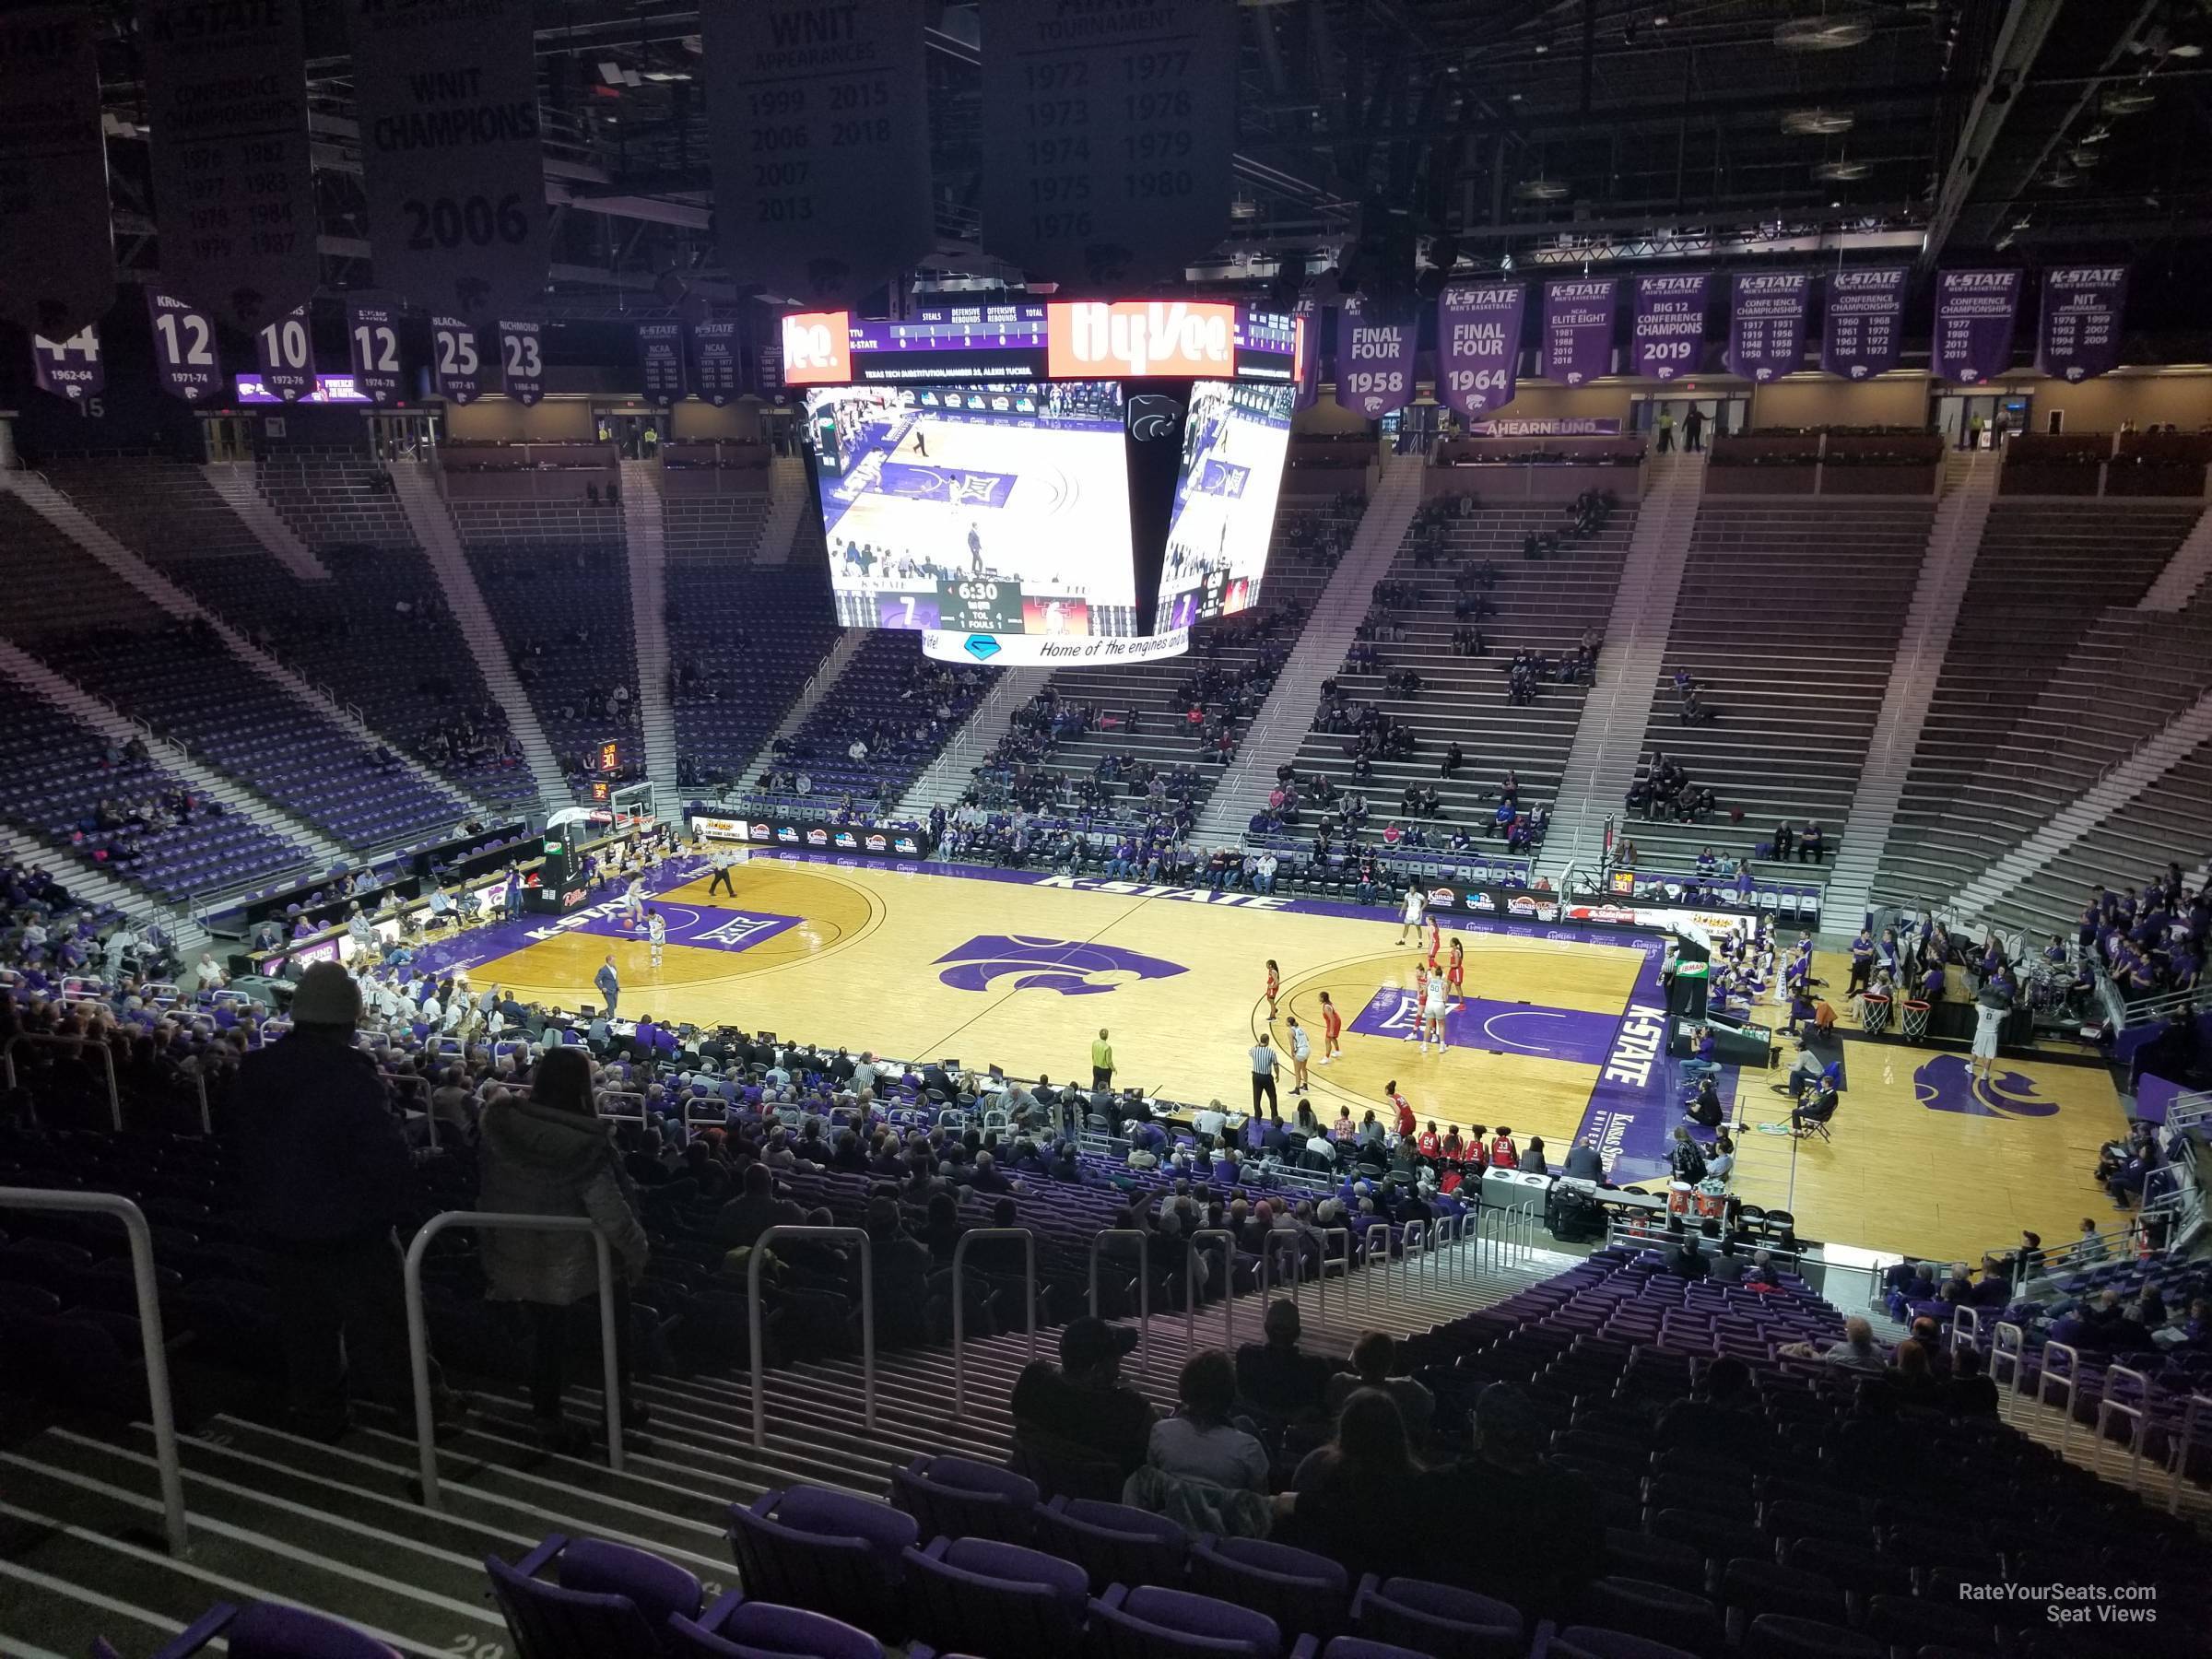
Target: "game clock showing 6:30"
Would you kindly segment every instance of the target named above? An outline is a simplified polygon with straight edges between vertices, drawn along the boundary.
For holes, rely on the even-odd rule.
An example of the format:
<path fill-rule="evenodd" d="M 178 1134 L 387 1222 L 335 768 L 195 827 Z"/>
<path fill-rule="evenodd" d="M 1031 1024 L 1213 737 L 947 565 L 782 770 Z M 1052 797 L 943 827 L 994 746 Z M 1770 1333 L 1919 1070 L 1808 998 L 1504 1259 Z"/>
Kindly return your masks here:
<path fill-rule="evenodd" d="M 978 578 L 939 578 L 939 606 L 944 627 L 976 632 L 1019 634 L 1024 630 L 1024 609 L 1019 583 Z"/>

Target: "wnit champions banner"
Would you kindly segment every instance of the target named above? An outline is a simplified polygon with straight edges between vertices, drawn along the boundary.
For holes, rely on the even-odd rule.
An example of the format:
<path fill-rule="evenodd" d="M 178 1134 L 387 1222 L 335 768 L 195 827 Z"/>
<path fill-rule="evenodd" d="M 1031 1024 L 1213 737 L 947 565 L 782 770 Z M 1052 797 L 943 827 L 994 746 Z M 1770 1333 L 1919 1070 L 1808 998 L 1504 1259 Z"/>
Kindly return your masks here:
<path fill-rule="evenodd" d="M 1935 376 L 1959 383 L 1981 383 L 2003 373 L 2010 368 L 2022 272 L 2016 269 L 1938 272 L 1934 324 L 1932 359 Z"/>
<path fill-rule="evenodd" d="M 1698 371 L 1702 352 L 1710 273 L 1687 273 L 1641 276 L 1635 280 L 1630 352 L 1630 373 L 1666 381 Z"/>
<path fill-rule="evenodd" d="M 1828 276 L 1825 320 L 1820 359 L 1822 371 L 1858 382 L 1894 369 L 1900 356 L 1903 304 L 1910 270 L 1906 265 L 1839 270 Z"/>
<path fill-rule="evenodd" d="M 1571 386 L 1583 384 L 1611 371 L 1612 338 L 1618 285 L 1616 278 L 1579 278 L 1547 282 L 1545 292 L 1541 364 L 1542 378 Z"/>
<path fill-rule="evenodd" d="M 1744 272 L 1734 276 L 1727 362 L 1732 372 L 1762 383 L 1798 371 L 1803 366 L 1810 291 L 1809 272 Z"/>
<path fill-rule="evenodd" d="M 1526 290 L 1521 283 L 1479 284 L 1456 282 L 1444 288 L 1438 304 L 1438 389 L 1445 403 L 1464 416 L 1492 412 L 1511 402 L 1514 395 Z"/>
<path fill-rule="evenodd" d="M 2110 372 L 2118 364 L 2128 272 L 2126 265 L 2053 266 L 2043 273 L 2036 363 L 2041 373 L 2074 382 Z"/>
<path fill-rule="evenodd" d="M 465 0 L 465 4 L 392 4 L 390 0 L 353 0 L 347 18 L 370 238 L 378 287 L 429 309 L 472 320 L 529 305 L 542 294 L 547 272 L 549 224 L 545 194 L 532 0 Z"/>
<path fill-rule="evenodd" d="M 0 22 L 0 317 L 54 340 L 76 334 L 108 310 L 114 288 L 105 144 L 96 50 L 100 25 L 88 6 L 71 4 L 14 8 Z"/>
<path fill-rule="evenodd" d="M 1337 404 L 1371 420 L 1406 406 L 1412 399 L 1418 333 L 1415 318 L 1408 313 L 1394 321 L 1383 319 L 1375 302 L 1361 296 L 1347 296 L 1339 311 L 1335 378 Z"/>

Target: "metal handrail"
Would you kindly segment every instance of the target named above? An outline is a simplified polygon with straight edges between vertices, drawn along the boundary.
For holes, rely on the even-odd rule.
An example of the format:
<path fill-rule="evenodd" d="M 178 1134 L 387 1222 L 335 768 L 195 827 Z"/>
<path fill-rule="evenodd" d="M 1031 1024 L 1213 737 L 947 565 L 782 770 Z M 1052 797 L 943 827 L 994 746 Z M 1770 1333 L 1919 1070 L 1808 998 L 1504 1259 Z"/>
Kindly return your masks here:
<path fill-rule="evenodd" d="M 1234 1277 L 1236 1248 L 1234 1234 L 1226 1229 L 1194 1229 L 1186 1240 L 1186 1351 L 1195 1352 L 1198 1287 L 1197 1270 L 1201 1240 L 1221 1240 L 1224 1269 L 1222 1298 L 1224 1323 L 1224 1346 L 1232 1355 L 1235 1349 Z"/>
<path fill-rule="evenodd" d="M 150 1230 L 139 1206 L 119 1194 L 0 1186 L 0 1208 L 114 1215 L 125 1227 L 131 1253 L 134 1287 L 147 1380 L 166 1537 L 171 1555 L 182 1559 L 188 1552 L 187 1524 Z"/>
<path fill-rule="evenodd" d="M 620 1417 L 621 1406 L 611 1248 L 604 1232 L 588 1218 L 473 1211 L 444 1211 L 431 1218 L 415 1235 L 406 1255 L 403 1278 L 423 1506 L 435 1512 L 441 1510 L 433 1406 L 429 1392 L 428 1335 L 421 1278 L 422 1263 L 431 1239 L 450 1227 L 589 1233 L 593 1239 L 600 1309 L 600 1333 L 603 1354 L 603 1383 L 609 1468 L 619 1474 L 624 1466 Z"/>
<path fill-rule="evenodd" d="M 1405 1222 L 1400 1230 L 1400 1245 L 1397 1267 L 1398 1288 L 1402 1291 L 1421 1282 L 1426 1268 L 1430 1244 L 1428 1225 L 1417 1219 Z"/>
<path fill-rule="evenodd" d="M 72 1048 L 80 1051 L 88 1046 L 101 1056 L 113 1129 L 119 1133 L 123 1127 L 117 1074 L 112 1054 L 105 1043 L 92 1037 L 67 1036 L 51 1033 L 18 1032 L 0 1044 L 0 1073 L 4 1073 L 6 1087 L 12 1089 L 18 1085 L 13 1053 L 18 1045 L 27 1043 Z"/>
<path fill-rule="evenodd" d="M 863 1227 L 776 1224 L 759 1233 L 749 1253 L 747 1280 L 749 1354 L 751 1378 L 752 1445 L 756 1451 L 766 1449 L 764 1342 L 760 1277 L 770 1241 L 781 1237 L 857 1241 L 860 1251 L 865 1427 L 873 1431 L 877 1424 L 877 1384 L 871 1241 Z"/>
<path fill-rule="evenodd" d="M 2189 1450 L 2201 1420 L 2212 1420 L 2212 1398 L 2202 1394 L 2193 1393 L 2184 1409 L 2181 1424 L 2172 1438 L 2171 1461 L 2167 1507 L 2170 1514 L 2178 1513 Z"/>
<path fill-rule="evenodd" d="M 1088 1309 L 1091 1317 L 1100 1317 L 1099 1282 L 1101 1242 L 1108 1238 L 1135 1238 L 1138 1242 L 1138 1354 L 1140 1373 L 1149 1380 L 1149 1319 L 1148 1300 L 1149 1285 L 1148 1256 L 1150 1233 L 1141 1229 L 1104 1229 L 1093 1233 L 1088 1249 Z"/>
<path fill-rule="evenodd" d="M 1393 1254 L 1393 1237 L 1390 1222 L 1375 1219 L 1359 1228 L 1364 1309 L 1371 1315 L 1376 1279 L 1388 1273 Z M 1378 1229 L 1382 1232 L 1382 1267 L 1379 1273 L 1376 1267 L 1372 1240 Z"/>
<path fill-rule="evenodd" d="M 1981 1311 L 1967 1304 L 1959 1304 L 1955 1309 L 1947 1348 L 1947 1353 L 1955 1353 L 1961 1347 L 1979 1348 L 1981 1334 Z"/>
<path fill-rule="evenodd" d="M 2010 1391 L 2016 1397 L 2024 1394 L 2027 1366 L 2026 1334 L 2024 1327 L 2013 1322 L 1999 1322 L 1993 1331 L 1988 1372 L 1993 1384 L 1998 1383 L 1997 1370 L 2001 1361 L 2010 1360 L 2012 1367 Z"/>
<path fill-rule="evenodd" d="M 952 1301 L 953 1418 L 957 1421 L 965 1416 L 964 1310 L 962 1274 L 964 1260 L 969 1246 L 978 1238 L 1018 1238 L 1025 1245 L 1025 1312 L 1029 1361 L 1035 1361 L 1037 1346 L 1036 1291 L 1036 1239 L 1033 1230 L 1024 1227 L 989 1227 L 971 1230 L 963 1233 L 955 1244 L 950 1269 Z"/>
<path fill-rule="evenodd" d="M 1349 1313 L 1349 1279 L 1353 1265 L 1353 1240 L 1349 1227 L 1326 1227 L 1317 1230 L 1322 1244 L 1317 1304 L 1321 1322 L 1325 1324 L 1328 1320 L 1329 1242 L 1332 1238 L 1341 1240 L 1340 1260 L 1344 1277 L 1339 1284 L 1340 1300 L 1343 1313 Z"/>
<path fill-rule="evenodd" d="M 2036 1397 L 2038 1405 L 2047 1405 L 2048 1384 L 2054 1380 L 2065 1384 L 2064 1418 L 2058 1450 L 2062 1458 L 2067 1453 L 2074 1427 L 2074 1409 L 2080 1374 L 2081 1358 L 2077 1348 L 2071 1345 L 2047 1340 L 2043 1348 L 2043 1360 L 2037 1385 Z M 2068 1357 L 2069 1366 L 2064 1374 L 2053 1371 L 2052 1357 L 2062 1353 Z"/>
<path fill-rule="evenodd" d="M 2131 1490 L 2140 1493 L 2143 1458 L 2148 1425 L 2148 1412 L 2152 1393 L 2150 1379 L 2143 1372 L 2128 1366 L 2112 1365 L 2105 1371 L 2105 1389 L 2098 1406 L 2096 1466 L 2102 1472 L 2111 1418 L 2116 1413 L 2130 1418 L 2133 1423 L 2129 1486 Z M 2138 1402 L 2132 1406 L 2112 1398 L 2112 1382 L 2122 1377 L 2133 1379 L 2138 1389 Z"/>
<path fill-rule="evenodd" d="M 1299 1306 L 1302 1285 L 1303 1237 L 1295 1231 L 1269 1230 L 1262 1238 L 1259 1253 L 1259 1294 L 1264 1309 L 1272 1296 L 1272 1267 L 1280 1247 L 1287 1243 L 1292 1247 L 1291 1266 L 1288 1277 L 1289 1295 L 1294 1306 Z M 1317 1308 L 1317 1324 L 1323 1316 Z"/>

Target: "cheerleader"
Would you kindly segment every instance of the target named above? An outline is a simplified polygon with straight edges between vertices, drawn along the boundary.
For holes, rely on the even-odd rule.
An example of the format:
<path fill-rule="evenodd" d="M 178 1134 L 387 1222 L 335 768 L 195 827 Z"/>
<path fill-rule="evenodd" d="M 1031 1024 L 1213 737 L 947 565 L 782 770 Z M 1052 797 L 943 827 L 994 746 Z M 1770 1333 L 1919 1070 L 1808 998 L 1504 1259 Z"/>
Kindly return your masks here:
<path fill-rule="evenodd" d="M 1265 964 L 1265 994 L 1268 1008 L 1268 1019 L 1271 1026 L 1277 1018 L 1277 1008 L 1280 985 L 1280 976 L 1278 965 L 1276 959 L 1268 959 Z"/>
<path fill-rule="evenodd" d="M 1343 1024 L 1340 1012 L 1333 1003 L 1329 993 L 1324 991 L 1320 994 L 1324 1026 L 1324 1052 L 1317 1064 L 1325 1066 L 1341 1054 L 1340 1039 Z"/>
<path fill-rule="evenodd" d="M 1445 972 L 1446 984 L 1455 1011 L 1464 1011 L 1465 1003 L 1464 993 L 1465 957 L 1463 941 L 1456 934 L 1450 945 L 1448 961 Z"/>

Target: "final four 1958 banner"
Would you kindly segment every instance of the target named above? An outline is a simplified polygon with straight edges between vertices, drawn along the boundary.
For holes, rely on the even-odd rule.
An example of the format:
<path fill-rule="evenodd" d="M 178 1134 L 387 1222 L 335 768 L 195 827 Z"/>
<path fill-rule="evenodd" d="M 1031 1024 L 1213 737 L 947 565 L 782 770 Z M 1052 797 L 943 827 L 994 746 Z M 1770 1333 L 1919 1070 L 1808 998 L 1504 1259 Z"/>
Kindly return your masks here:
<path fill-rule="evenodd" d="M 429 310 L 474 320 L 533 305 L 541 298 L 547 274 L 548 220 L 545 192 L 532 0 L 351 0 L 348 29 L 371 244 L 378 287 Z"/>
<path fill-rule="evenodd" d="M 1412 400 L 1418 336 L 1418 324 L 1410 310 L 1386 317 L 1378 302 L 1363 295 L 1346 296 L 1339 312 L 1335 370 L 1335 400 L 1340 406 L 1371 420 L 1406 406 Z"/>

